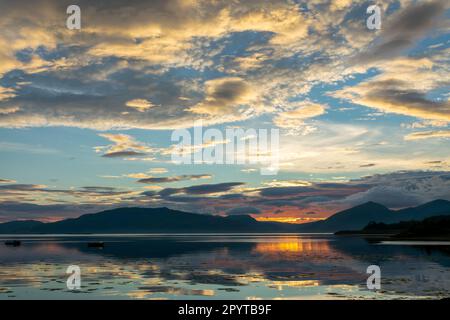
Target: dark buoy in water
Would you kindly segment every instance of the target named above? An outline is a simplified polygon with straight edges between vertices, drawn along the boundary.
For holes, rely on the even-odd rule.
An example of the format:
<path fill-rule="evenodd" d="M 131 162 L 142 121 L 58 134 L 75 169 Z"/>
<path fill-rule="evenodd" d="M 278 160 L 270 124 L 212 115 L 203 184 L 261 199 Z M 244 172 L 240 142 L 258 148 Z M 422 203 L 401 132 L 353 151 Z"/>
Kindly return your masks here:
<path fill-rule="evenodd" d="M 19 246 L 21 245 L 21 241 L 17 240 L 7 240 L 6 242 L 5 240 L 5 245 L 12 246 L 17 247 L 15 246 Z"/>
<path fill-rule="evenodd" d="M 88 247 L 91 248 L 103 248 L 104 246 L 104 242 L 88 242 Z"/>

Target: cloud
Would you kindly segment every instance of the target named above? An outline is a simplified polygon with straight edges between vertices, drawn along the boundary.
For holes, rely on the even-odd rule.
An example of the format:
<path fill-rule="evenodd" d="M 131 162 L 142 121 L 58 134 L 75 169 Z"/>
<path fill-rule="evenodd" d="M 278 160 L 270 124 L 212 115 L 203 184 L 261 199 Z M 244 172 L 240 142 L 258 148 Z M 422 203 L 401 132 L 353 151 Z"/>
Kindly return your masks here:
<path fill-rule="evenodd" d="M 302 186 L 298 187 L 276 187 L 264 188 L 260 191 L 260 195 L 266 197 L 287 197 L 296 196 L 300 195 L 304 193 L 308 194 L 309 193 L 318 191 L 316 188 L 312 187 L 305 187 Z"/>
<path fill-rule="evenodd" d="M 160 191 L 159 194 L 164 197 L 171 196 L 176 194 L 197 195 L 213 194 L 227 192 L 231 190 L 236 187 L 244 185 L 246 183 L 238 182 L 226 182 L 228 183 L 206 184 L 198 185 L 182 188 L 167 188 Z"/>
<path fill-rule="evenodd" d="M 45 185 L 37 184 L 7 184 L 5 185 L 0 185 L 0 191 L 6 193 L 13 192 L 25 192 L 48 193 L 65 194 L 77 196 L 80 195 L 112 195 L 112 196 L 121 194 L 125 193 L 129 193 L 129 191 L 123 191 L 118 189 L 114 187 L 104 187 L 92 186 L 82 187 L 79 189 L 72 188 L 70 189 L 63 189 L 51 188 Z"/>
<path fill-rule="evenodd" d="M 13 89 L 9 88 L 5 88 L 0 86 L 0 101 L 2 100 L 6 100 L 15 96 L 14 91 Z M 2 109 L 1 108 L 0 113 L 4 114 L 17 112 L 20 109 L 16 107 L 12 107 L 8 109 Z"/>
<path fill-rule="evenodd" d="M 140 179 L 151 178 L 153 177 L 149 174 L 161 174 L 166 173 L 169 171 L 167 169 L 163 168 L 152 168 L 146 172 L 131 173 L 119 175 L 104 175 L 100 177 L 107 178 L 116 179 L 121 178 L 125 178 L 123 177 L 129 178 Z M 138 158 L 140 159 L 144 159 L 145 161 L 145 158 Z M 129 158 L 125 159 L 129 161 Z"/>
<path fill-rule="evenodd" d="M 405 140 L 418 140 L 434 138 L 450 138 L 450 130 L 440 130 L 436 131 L 427 131 L 417 132 L 411 133 L 405 136 Z"/>
<path fill-rule="evenodd" d="M 85 186 L 80 189 L 83 189 L 88 191 L 103 192 L 109 192 L 117 190 L 115 187 L 96 186 L 95 186 Z"/>
<path fill-rule="evenodd" d="M 376 166 L 376 164 L 372 163 L 368 163 L 370 164 L 363 164 L 359 166 L 362 168 L 368 168 Z"/>
<path fill-rule="evenodd" d="M 32 191 L 34 190 L 39 191 L 46 190 L 43 188 L 47 187 L 45 185 L 27 184 L 9 184 L 7 185 L 2 185 L 0 186 L 0 190 L 15 191 Z"/>
<path fill-rule="evenodd" d="M 450 102 L 446 101 L 433 101 L 426 98 L 426 94 L 423 92 L 415 90 L 410 90 L 402 88 L 407 83 L 395 82 L 373 82 L 369 84 L 373 87 L 366 92 L 364 97 L 360 100 L 356 100 L 357 103 L 374 107 L 380 110 L 390 112 L 407 115 L 415 117 L 428 119 L 450 121 Z"/>
<path fill-rule="evenodd" d="M 107 186 L 89 186 L 77 188 L 52 188 L 45 185 L 35 184 L 0 184 L 0 203 L 5 202 L 24 202 L 38 205 L 45 204 L 59 204 L 63 203 L 69 206 L 86 205 L 90 204 L 108 206 L 121 203 L 122 205 L 139 194 L 139 191 L 126 190 Z"/>
<path fill-rule="evenodd" d="M 444 98 L 439 99 L 429 99 L 429 93 L 436 90 L 440 90 L 447 85 L 445 78 L 448 77 L 448 71 L 444 63 L 440 62 L 435 58 L 431 59 L 425 58 L 400 58 L 385 62 L 378 66 L 381 72 L 379 75 L 362 82 L 354 86 L 349 86 L 330 94 L 333 97 L 347 100 L 357 104 L 376 109 L 384 112 L 400 114 L 423 119 L 444 122 L 450 122 L 450 101 Z"/>
<path fill-rule="evenodd" d="M 0 179 L 0 183 L 3 183 L 1 184 L 6 183 L 15 183 L 16 181 L 15 180 L 5 179 Z"/>
<path fill-rule="evenodd" d="M 379 39 L 376 40 L 374 45 L 367 51 L 357 56 L 355 60 L 361 63 L 365 63 L 389 58 L 398 54 L 410 47 L 434 27 L 438 24 L 440 16 L 444 16 L 444 12 L 448 6 L 447 2 L 443 0 L 420 2 L 410 5 L 404 9 L 393 15 L 392 20 L 382 26 L 382 31 Z"/>
<path fill-rule="evenodd" d="M 290 186 L 262 188 L 260 191 L 260 195 L 264 197 L 278 198 L 293 197 L 331 197 L 340 197 L 352 194 L 360 191 L 367 190 L 367 185 L 348 184 L 342 183 L 314 183 L 307 186 Z"/>
<path fill-rule="evenodd" d="M 287 111 L 280 113 L 275 117 L 273 121 L 275 125 L 282 128 L 291 129 L 298 129 L 305 125 L 304 121 L 307 119 L 316 117 L 321 115 L 325 113 L 326 108 L 320 104 L 308 102 L 300 103 L 300 104 L 296 109 Z"/>
<path fill-rule="evenodd" d="M 262 0 L 251 2 L 196 2 L 175 0 L 142 2 L 132 0 L 125 9 L 120 1 L 109 1 L 107 7 L 84 0 L 77 3 L 83 9 L 83 28 L 75 33 L 63 27 L 54 28 L 54 24 L 65 11 L 65 4 L 58 1 L 37 0 L 34 12 L 29 12 L 24 4 L 16 2 L 5 4 L 3 10 L 9 14 L 0 22 L 0 28 L 5 31 L 0 36 L 0 76 L 9 75 L 8 88 L 1 86 L 0 126 L 12 128 L 54 126 L 67 126 L 100 130 L 111 130 L 135 128 L 148 129 L 171 129 L 189 127 L 195 120 L 202 119 L 211 124 L 226 122 L 255 115 L 250 111 L 244 115 L 234 108 L 249 107 L 260 93 L 247 77 L 235 78 L 225 72 L 220 79 L 211 78 L 220 67 L 218 62 L 227 38 L 242 33 L 254 33 L 262 36 L 258 42 L 272 48 L 282 48 L 287 44 L 299 41 L 307 36 L 311 18 L 300 10 L 300 5 L 279 0 L 268 3 Z M 226 116 L 231 109 L 234 114 Z M 208 67 L 212 72 L 204 72 Z"/>
<path fill-rule="evenodd" d="M 163 174 L 168 172 L 169 171 L 165 168 L 150 168 L 152 169 L 148 170 L 148 173 L 153 174 Z"/>
<path fill-rule="evenodd" d="M 250 207 L 246 206 L 248 207 L 237 207 L 227 211 L 227 215 L 244 215 L 253 214 L 257 214 L 261 213 L 261 210 L 255 207 Z"/>
<path fill-rule="evenodd" d="M 140 112 L 144 112 L 154 106 L 151 102 L 145 99 L 134 99 L 127 102 L 126 101 L 126 106 L 130 108 L 132 108 Z"/>
<path fill-rule="evenodd" d="M 301 180 L 278 180 L 274 179 L 274 180 L 266 182 L 263 183 L 264 186 L 275 187 L 307 187 L 312 185 L 309 181 Z"/>
<path fill-rule="evenodd" d="M 135 156 L 144 156 L 147 154 L 134 151 L 118 151 L 114 152 L 109 152 L 102 155 L 102 157 L 111 158 L 121 158 Z"/>
<path fill-rule="evenodd" d="M 133 173 L 129 174 L 123 175 L 129 178 L 140 179 L 149 178 L 149 175 L 145 173 Z"/>
<path fill-rule="evenodd" d="M 321 83 L 336 83 L 353 74 L 367 71 L 373 65 L 352 65 L 356 52 L 364 52 L 372 35 L 361 22 L 361 5 L 351 1 L 311 1 L 299 3 L 281 0 L 230 1 L 198 2 L 175 0 L 141 2 L 132 0 L 125 10 L 121 1 L 109 1 L 107 7 L 84 0 L 79 1 L 78 5 L 92 9 L 83 11 L 83 28 L 78 32 L 72 32 L 63 27 L 53 29 L 53 23 L 66 8 L 60 1 L 36 1 L 35 11 L 29 12 L 23 3 L 13 2 L 6 4 L 4 10 L 9 15 L 0 21 L 0 28 L 5 31 L 0 36 L 0 75 L 5 77 L 0 87 L 0 126 L 11 128 L 55 126 L 67 126 L 99 130 L 144 129 L 170 129 L 191 127 L 195 120 L 203 119 L 206 125 L 217 124 L 252 118 L 262 115 L 289 112 L 296 106 L 299 96 L 310 93 L 311 88 Z M 412 41 L 418 40 L 409 33 L 419 34 L 428 28 L 441 2 L 435 1 L 404 7 L 404 1 L 398 9 L 388 1 L 382 6 L 395 8 L 387 13 L 385 17 L 393 20 L 392 26 L 381 38 L 391 35 L 408 37 Z M 277 120 L 283 125 L 296 126 L 289 114 L 284 114 Z M 408 28 L 407 21 L 416 21 L 419 25 Z M 415 19 L 419 11 L 425 14 Z"/>
<path fill-rule="evenodd" d="M 10 201 L 0 203 L 0 222 L 5 222 L 13 220 L 38 220 L 46 222 L 52 222 L 58 220 L 69 218 L 74 218 L 80 216 L 81 214 L 102 211 L 105 207 L 93 205 L 56 204 L 38 204 Z"/>
<path fill-rule="evenodd" d="M 183 181 L 191 180 L 206 179 L 211 179 L 213 175 L 207 174 L 201 174 L 197 175 L 184 175 L 168 177 L 150 177 L 142 178 L 136 182 L 148 184 L 157 183 L 167 183 Z"/>
<path fill-rule="evenodd" d="M 244 185 L 246 183 L 238 182 L 231 182 L 227 183 L 207 184 L 206 184 L 187 187 L 183 189 L 183 193 L 192 195 L 211 194 L 226 192 L 230 191 L 231 190 L 236 187 Z"/>
<path fill-rule="evenodd" d="M 450 172 L 440 171 L 411 171 L 413 172 L 404 171 L 386 174 L 379 174 L 365 177 L 352 181 L 354 183 L 364 183 L 371 186 L 368 190 L 351 195 L 341 201 L 347 205 L 357 205 L 368 201 L 372 201 L 380 203 L 391 208 L 399 208 L 413 206 L 438 199 L 443 199 L 450 200 Z"/>
<path fill-rule="evenodd" d="M 404 123 L 406 124 L 402 124 L 402 127 L 410 129 L 421 129 L 429 127 L 446 127 L 449 123 L 445 121 L 433 120 L 422 120 L 424 121 L 410 123 L 410 124 Z"/>
<path fill-rule="evenodd" d="M 405 193 L 404 191 L 396 187 L 390 186 L 376 186 L 363 193 L 359 193 L 351 196 L 342 201 L 349 204 L 358 205 L 366 202 L 371 201 L 382 204 L 388 207 L 393 208 L 400 208 L 419 205 L 423 203 L 421 197 L 417 196 L 419 195 Z"/>
<path fill-rule="evenodd" d="M 236 77 L 225 77 L 227 78 L 222 78 L 210 80 L 205 83 L 205 99 L 189 109 L 191 112 L 200 114 L 225 116 L 231 113 L 236 113 L 239 107 L 248 106 L 253 103 L 254 103 L 256 98 L 255 91 L 247 82 L 240 78 Z"/>
<path fill-rule="evenodd" d="M 20 108 L 12 106 L 13 107 L 7 107 L 0 110 L 0 114 L 9 114 L 18 112 L 20 109 Z M 1 96 L 0 98 L 1 100 Z"/>
<path fill-rule="evenodd" d="M 52 154 L 56 154 L 60 152 L 59 150 L 38 145 L 29 143 L 23 143 L 11 142 L 1 141 L 0 144 L 0 149 L 4 152 L 20 152 L 34 154 L 48 155 Z"/>
<path fill-rule="evenodd" d="M 258 53 L 253 53 L 252 55 L 240 57 L 233 58 L 233 62 L 237 64 L 239 69 L 242 70 L 249 70 L 259 68 L 264 66 L 264 61 L 268 59 L 268 58 L 264 53 L 256 52 Z"/>
<path fill-rule="evenodd" d="M 148 146 L 143 143 L 137 141 L 132 137 L 128 135 L 122 134 L 100 134 L 100 136 L 109 140 L 114 143 L 113 145 L 96 147 L 96 152 L 101 152 L 106 151 L 101 157 L 112 158 L 127 158 L 144 156 L 156 150 Z"/>

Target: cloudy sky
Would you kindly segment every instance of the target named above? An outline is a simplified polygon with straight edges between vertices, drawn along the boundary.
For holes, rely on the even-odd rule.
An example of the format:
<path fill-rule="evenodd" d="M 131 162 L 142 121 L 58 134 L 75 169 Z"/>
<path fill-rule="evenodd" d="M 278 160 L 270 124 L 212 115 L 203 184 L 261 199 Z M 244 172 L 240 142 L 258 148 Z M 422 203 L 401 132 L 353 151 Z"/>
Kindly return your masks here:
<path fill-rule="evenodd" d="M 367 9 L 373 1 L 333 0 L 245 0 L 73 1 L 44 1 L 0 0 L 0 222 L 15 219 L 37 219 L 49 221 L 118 206 L 167 207 L 208 214 L 251 214 L 256 218 L 302 223 L 322 219 L 339 210 L 368 201 L 376 201 L 392 208 L 411 206 L 439 198 L 450 199 L 450 34 L 450 2 L 443 0 L 380 0 L 382 24 L 380 30 L 369 30 L 366 25 Z M 223 165 L 215 164 L 178 165 L 171 162 L 172 132 L 177 129 L 190 129 L 198 119 L 206 126 L 224 131 L 228 128 L 276 128 L 280 130 L 280 169 L 277 175 L 263 176 L 257 165 Z M 81 8 L 81 30 L 66 29 L 67 6 L 76 2 Z M 193 152 L 201 152 L 213 145 L 209 143 L 193 147 Z"/>

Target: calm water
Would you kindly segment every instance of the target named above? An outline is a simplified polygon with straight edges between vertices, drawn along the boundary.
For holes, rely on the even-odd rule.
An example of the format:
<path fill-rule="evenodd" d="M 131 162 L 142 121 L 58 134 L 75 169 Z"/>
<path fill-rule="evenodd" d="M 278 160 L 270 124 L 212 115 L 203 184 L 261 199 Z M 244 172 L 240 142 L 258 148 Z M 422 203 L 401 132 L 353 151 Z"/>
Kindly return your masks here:
<path fill-rule="evenodd" d="M 433 245 L 403 242 L 399 244 L 388 243 L 374 244 L 360 238 L 341 238 L 330 235 L 305 235 L 295 234 L 285 235 L 263 234 L 253 235 L 235 234 L 231 235 L 186 235 L 52 236 L 20 237 L 22 245 L 18 247 L 4 246 L 3 241 L 12 237 L 0 237 L 0 299 L 222 299 L 362 299 L 435 298 L 450 297 L 450 247 L 447 242 Z M 373 264 L 380 265 L 382 273 L 382 288 L 377 293 L 366 289 L 366 268 Z M 78 265 L 81 269 L 82 287 L 80 291 L 69 291 L 66 286 L 67 276 L 65 272 L 69 265 Z M 87 241 L 105 241 L 104 249 L 87 248 Z"/>

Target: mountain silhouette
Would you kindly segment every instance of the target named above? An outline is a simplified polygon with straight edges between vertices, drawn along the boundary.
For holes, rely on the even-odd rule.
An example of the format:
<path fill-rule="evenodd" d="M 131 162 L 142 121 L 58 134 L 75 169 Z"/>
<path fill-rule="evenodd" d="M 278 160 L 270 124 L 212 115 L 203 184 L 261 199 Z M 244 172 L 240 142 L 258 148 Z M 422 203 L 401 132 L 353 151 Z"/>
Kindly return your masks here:
<path fill-rule="evenodd" d="M 393 212 L 384 206 L 374 202 L 368 202 L 363 204 L 337 213 L 324 220 L 305 224 L 299 226 L 300 231 L 309 232 L 333 232 L 341 230 L 354 230 L 362 228 L 372 221 L 383 222 L 391 219 Z"/>
<path fill-rule="evenodd" d="M 397 223 L 403 221 L 419 221 L 429 217 L 440 215 L 450 215 L 450 201 L 442 200 L 436 200 L 431 202 L 415 207 L 398 210 L 391 210 L 384 206 L 374 202 L 368 202 L 358 206 L 339 212 L 324 220 L 305 224 L 299 226 L 299 232 L 335 232 L 343 230 L 359 230 L 363 228 L 371 222 L 386 223 Z"/>
<path fill-rule="evenodd" d="M 296 226 L 273 222 L 259 222 L 249 216 L 233 216 L 225 217 L 202 214 L 189 213 L 165 208 L 132 208 L 120 208 L 101 212 L 93 214 L 86 214 L 77 218 L 69 219 L 51 223 L 37 223 L 33 226 L 30 221 L 23 222 L 17 221 L 0 224 L 0 233 L 40 233 L 44 234 L 55 233 L 166 233 L 177 232 L 181 233 L 212 232 L 216 233 L 225 232 L 270 232 L 274 229 L 276 232 L 293 231 Z"/>
<path fill-rule="evenodd" d="M 44 223 L 37 221 L 31 220 L 27 220 L 25 221 L 13 221 L 0 224 L 0 234 L 9 233 L 15 234 L 20 233 L 31 233 L 34 228 L 44 224 Z"/>
<path fill-rule="evenodd" d="M 397 211 L 403 221 L 414 220 L 422 220 L 429 217 L 438 215 L 441 213 L 450 213 L 450 201 L 438 199 L 424 204 L 416 207 L 404 209 Z"/>
<path fill-rule="evenodd" d="M 0 234 L 16 234 L 39 233 L 43 234 L 62 233 L 185 233 L 276 232 L 334 232 L 342 230 L 358 230 L 363 228 L 371 222 L 386 223 L 396 223 L 401 221 L 422 220 L 429 217 L 441 215 L 450 215 L 450 202 L 445 200 L 437 200 L 415 207 L 394 211 L 374 202 L 370 202 L 339 212 L 324 220 L 300 225 L 274 222 L 260 222 L 247 215 L 238 215 L 225 217 L 184 212 L 165 208 L 119 208 L 92 214 L 86 214 L 79 217 L 50 223 L 44 223 L 36 221 L 16 221 L 0 224 Z"/>
<path fill-rule="evenodd" d="M 423 239 L 446 240 L 450 240 L 450 216 L 435 216 L 427 218 L 420 222 L 413 222 L 410 227 L 396 235 L 394 237 L 398 239 Z"/>
<path fill-rule="evenodd" d="M 439 216 L 432 216 L 420 221 L 416 220 L 399 222 L 390 224 L 371 222 L 367 226 L 360 230 L 345 230 L 334 233 L 337 235 L 368 235 L 372 236 L 376 235 L 380 239 L 393 240 L 398 240 L 402 239 L 407 240 L 439 240 L 448 241 L 450 238 L 450 215 L 443 215 Z"/>

